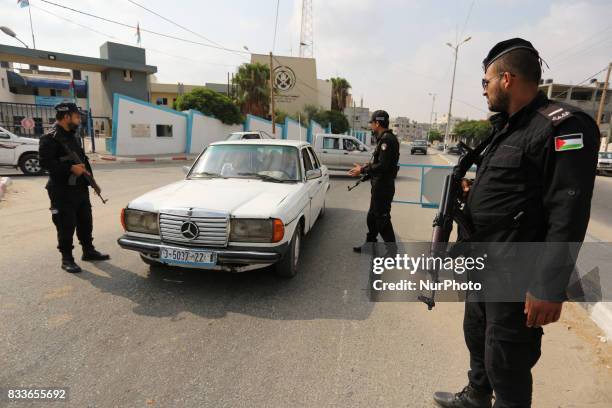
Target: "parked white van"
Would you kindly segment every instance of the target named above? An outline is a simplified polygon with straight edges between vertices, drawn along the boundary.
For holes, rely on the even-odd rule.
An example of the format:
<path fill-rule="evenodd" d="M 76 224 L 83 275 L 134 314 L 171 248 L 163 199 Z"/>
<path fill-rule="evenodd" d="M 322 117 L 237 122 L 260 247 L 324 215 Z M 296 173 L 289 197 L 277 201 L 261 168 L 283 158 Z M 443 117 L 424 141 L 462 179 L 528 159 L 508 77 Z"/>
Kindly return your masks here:
<path fill-rule="evenodd" d="M 39 140 L 34 138 L 29 138 L 18 136 L 0 126 L 0 166 L 4 166 L 20 168 L 23 173 L 27 175 L 36 175 L 44 173 L 42 167 L 40 166 L 38 154 Z"/>
<path fill-rule="evenodd" d="M 371 160 L 372 150 L 366 145 L 353 136 L 338 134 L 316 134 L 314 142 L 314 148 L 322 164 L 326 165 L 329 170 L 344 170 L 352 168 L 354 163 L 365 163 Z"/>

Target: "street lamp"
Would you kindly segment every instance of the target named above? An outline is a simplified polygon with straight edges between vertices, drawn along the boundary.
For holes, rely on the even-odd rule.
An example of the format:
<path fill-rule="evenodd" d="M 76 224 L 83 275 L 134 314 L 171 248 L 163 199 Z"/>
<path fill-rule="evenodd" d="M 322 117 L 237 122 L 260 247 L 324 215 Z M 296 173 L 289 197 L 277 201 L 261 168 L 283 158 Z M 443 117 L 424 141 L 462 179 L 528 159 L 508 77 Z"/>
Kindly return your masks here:
<path fill-rule="evenodd" d="M 453 100 L 455 79 L 456 72 L 456 68 L 458 56 L 458 50 L 461 45 L 469 41 L 473 37 L 468 37 L 460 43 L 457 43 L 454 47 L 450 42 L 445 44 L 454 50 L 454 64 L 452 81 L 450 98 L 448 115 L 447 116 L 447 121 L 445 133 L 444 138 L 444 151 L 446 154 L 447 148 L 447 139 L 450 131 L 451 119 L 452 104 Z"/>
<path fill-rule="evenodd" d="M 243 49 L 249 52 L 250 52 L 249 48 L 245 45 L 244 47 L 243 45 Z"/>
<path fill-rule="evenodd" d="M 16 33 L 8 27 L 4 26 L 0 26 L 0 31 L 1 31 L 7 35 L 14 38 L 20 42 L 27 48 L 29 48 L 27 44 L 17 37 Z"/>

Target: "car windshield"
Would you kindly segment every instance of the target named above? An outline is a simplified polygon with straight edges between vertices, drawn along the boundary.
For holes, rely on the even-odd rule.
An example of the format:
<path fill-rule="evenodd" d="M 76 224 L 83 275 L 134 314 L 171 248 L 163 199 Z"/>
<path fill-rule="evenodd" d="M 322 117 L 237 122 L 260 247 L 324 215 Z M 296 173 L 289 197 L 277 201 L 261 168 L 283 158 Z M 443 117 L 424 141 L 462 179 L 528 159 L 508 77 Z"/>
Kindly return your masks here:
<path fill-rule="evenodd" d="M 416 140 L 412 143 L 416 146 L 424 146 L 426 145 L 426 141 L 422 140 Z"/>
<path fill-rule="evenodd" d="M 203 154 L 194 165 L 188 178 L 213 178 L 217 177 L 228 178 L 256 178 L 273 182 L 292 182 L 300 180 L 300 173 L 298 156 L 299 152 L 297 148 L 290 146 L 262 145 L 257 144 L 222 144 L 209 146 Z"/>
<path fill-rule="evenodd" d="M 600 152 L 599 155 L 600 158 L 603 159 L 612 159 L 612 152 Z"/>

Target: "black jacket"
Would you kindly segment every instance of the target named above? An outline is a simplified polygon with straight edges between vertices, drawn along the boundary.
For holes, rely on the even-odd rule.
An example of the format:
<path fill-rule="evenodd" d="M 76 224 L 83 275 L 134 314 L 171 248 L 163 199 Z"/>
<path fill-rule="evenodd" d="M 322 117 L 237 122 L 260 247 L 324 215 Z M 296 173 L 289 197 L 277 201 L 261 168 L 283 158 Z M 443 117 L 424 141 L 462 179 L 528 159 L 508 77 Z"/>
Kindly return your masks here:
<path fill-rule="evenodd" d="M 539 93 L 532 102 L 510 117 L 501 113 L 491 118 L 495 133 L 491 142 L 479 158 L 476 176 L 467 199 L 466 211 L 477 232 L 508 214 L 524 210 L 524 215 L 517 226 L 501 230 L 484 239 L 489 242 L 532 242 L 581 243 L 584 239 L 589 221 L 591 201 L 594 185 L 600 140 L 600 134 L 596 123 L 589 115 L 570 105 L 549 100 L 543 93 Z M 565 286 L 559 284 L 556 295 L 561 296 L 560 288 Z M 553 269 L 545 267 L 540 269 L 545 273 Z"/>
<path fill-rule="evenodd" d="M 398 170 L 399 153 L 400 148 L 398 139 L 390 130 L 386 130 L 377 138 L 377 144 L 370 161 L 364 168 L 363 171 L 366 175 L 370 176 L 373 184 L 382 180 L 392 182 L 396 177 Z"/>
<path fill-rule="evenodd" d="M 62 143 L 77 154 L 85 165 L 88 171 L 93 174 L 91 166 L 78 138 L 74 132 L 69 132 L 65 130 L 59 125 L 55 124 L 50 132 L 42 136 L 39 143 L 39 157 L 41 166 L 49 172 L 49 180 L 47 184 L 47 189 L 54 188 L 66 188 L 70 187 L 69 180 L 72 173 L 70 169 L 74 162 L 67 157 L 68 154 Z M 85 178 L 81 176 L 76 179 L 76 187 L 86 187 L 89 185 Z"/>

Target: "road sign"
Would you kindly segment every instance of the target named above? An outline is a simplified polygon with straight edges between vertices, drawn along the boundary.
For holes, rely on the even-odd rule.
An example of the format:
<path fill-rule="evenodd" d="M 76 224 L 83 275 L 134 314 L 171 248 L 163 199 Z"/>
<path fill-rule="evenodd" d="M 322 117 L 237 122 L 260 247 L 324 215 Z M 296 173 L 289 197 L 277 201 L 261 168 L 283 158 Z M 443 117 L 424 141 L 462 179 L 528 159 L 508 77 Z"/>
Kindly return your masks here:
<path fill-rule="evenodd" d="M 35 121 L 31 118 L 23 118 L 21 121 L 21 126 L 26 130 L 30 130 L 34 128 L 35 126 Z"/>

